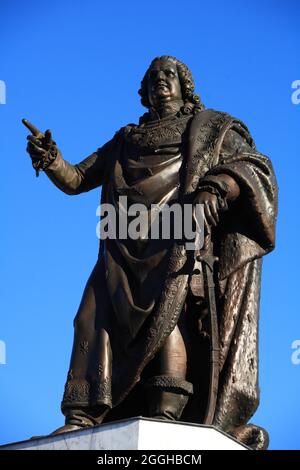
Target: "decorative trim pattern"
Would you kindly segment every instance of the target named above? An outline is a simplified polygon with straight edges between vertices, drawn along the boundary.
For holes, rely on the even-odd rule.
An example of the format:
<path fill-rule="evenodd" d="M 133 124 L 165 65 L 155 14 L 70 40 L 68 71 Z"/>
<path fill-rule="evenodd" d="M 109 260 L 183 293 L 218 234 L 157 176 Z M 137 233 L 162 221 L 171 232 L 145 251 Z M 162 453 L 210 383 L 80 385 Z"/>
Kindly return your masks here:
<path fill-rule="evenodd" d="M 62 403 L 62 410 L 66 407 L 75 406 L 80 406 L 87 407 L 104 404 L 110 407 L 112 406 L 111 385 L 111 379 L 107 377 L 106 379 L 97 381 L 90 382 L 86 380 L 72 379 L 67 381 L 65 386 L 65 390 Z"/>
<path fill-rule="evenodd" d="M 178 377 L 174 377 L 163 375 L 157 375 L 159 376 L 154 376 L 149 379 L 145 384 L 145 388 L 158 387 L 156 388 L 173 389 L 171 391 L 175 389 L 185 392 L 190 395 L 194 394 L 193 393 L 193 384 L 183 379 Z"/>
<path fill-rule="evenodd" d="M 141 149 L 156 149 L 162 145 L 178 143 L 182 143 L 182 138 L 187 126 L 187 121 L 193 116 L 188 116 L 174 117 L 168 118 L 165 122 L 162 120 L 151 122 L 144 126 L 133 127 L 129 133 L 125 137 L 126 140 L 137 146 Z"/>

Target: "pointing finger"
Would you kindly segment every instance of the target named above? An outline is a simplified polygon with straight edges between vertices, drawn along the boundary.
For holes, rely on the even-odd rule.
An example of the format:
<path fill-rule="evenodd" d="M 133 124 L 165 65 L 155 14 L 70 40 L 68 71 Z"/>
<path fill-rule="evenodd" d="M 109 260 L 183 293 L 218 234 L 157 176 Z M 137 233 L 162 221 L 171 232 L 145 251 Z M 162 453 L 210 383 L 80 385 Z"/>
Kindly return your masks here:
<path fill-rule="evenodd" d="M 26 126 L 35 137 L 42 138 L 44 137 L 44 134 L 37 128 L 31 123 L 26 119 L 22 119 L 22 123 Z"/>

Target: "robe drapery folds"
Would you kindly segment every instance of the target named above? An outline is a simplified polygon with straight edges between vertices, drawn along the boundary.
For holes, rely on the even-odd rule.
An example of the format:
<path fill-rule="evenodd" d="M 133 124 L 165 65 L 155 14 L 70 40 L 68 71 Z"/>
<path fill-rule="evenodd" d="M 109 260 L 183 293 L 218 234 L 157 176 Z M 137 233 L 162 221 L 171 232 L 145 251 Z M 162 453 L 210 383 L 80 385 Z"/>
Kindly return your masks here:
<path fill-rule="evenodd" d="M 258 405 L 258 385 L 257 374 L 258 362 L 257 337 L 261 263 L 261 257 L 274 249 L 277 205 L 277 185 L 270 160 L 258 152 L 245 125 L 227 114 L 205 109 L 194 116 L 180 116 L 171 125 L 150 128 L 130 125 L 120 130 L 111 141 L 78 165 L 70 165 L 59 156 L 45 172 L 56 185 L 69 194 L 77 194 L 102 185 L 102 202 L 115 204 L 120 195 L 126 195 L 130 204 L 140 202 L 146 205 L 190 199 L 197 193 L 200 182 L 204 177 L 208 185 L 210 177 L 219 174 L 229 174 L 240 187 L 240 195 L 221 216 L 219 225 L 213 233 L 214 251 L 219 260 L 216 268 L 220 352 L 221 359 L 218 398 L 214 422 L 220 428 L 226 430 L 247 422 Z M 123 354 L 113 354 L 112 401 L 114 406 L 122 402 L 138 381 L 144 369 L 159 350 L 177 323 L 185 303 L 192 275 L 193 264 L 189 262 L 190 255 L 180 241 L 170 240 L 161 245 L 150 240 L 145 244 L 130 240 L 107 240 L 100 243 L 100 262 L 105 262 L 106 284 L 116 318 L 116 328 L 123 340 Z M 195 423 L 201 418 L 195 417 Z"/>

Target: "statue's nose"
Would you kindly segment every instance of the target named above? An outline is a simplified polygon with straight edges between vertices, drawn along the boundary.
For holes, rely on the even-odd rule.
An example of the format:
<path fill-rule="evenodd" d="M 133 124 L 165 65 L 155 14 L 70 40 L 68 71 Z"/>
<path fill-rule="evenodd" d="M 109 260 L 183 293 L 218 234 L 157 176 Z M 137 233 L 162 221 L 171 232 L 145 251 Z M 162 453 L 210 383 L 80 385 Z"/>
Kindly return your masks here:
<path fill-rule="evenodd" d="M 157 79 L 158 81 L 160 80 L 164 80 L 166 77 L 164 72 L 163 71 L 159 71 L 157 75 Z"/>

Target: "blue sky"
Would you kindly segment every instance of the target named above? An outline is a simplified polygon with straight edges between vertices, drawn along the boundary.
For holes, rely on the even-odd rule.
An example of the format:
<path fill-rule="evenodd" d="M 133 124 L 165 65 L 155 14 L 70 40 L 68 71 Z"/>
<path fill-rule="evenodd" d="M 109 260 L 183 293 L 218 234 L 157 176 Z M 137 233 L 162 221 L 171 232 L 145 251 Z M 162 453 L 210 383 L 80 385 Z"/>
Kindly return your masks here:
<path fill-rule="evenodd" d="M 50 432 L 64 422 L 59 408 L 72 344 L 72 322 L 78 306 L 83 288 L 97 256 L 96 217 L 99 189 L 77 197 L 67 196 L 57 190 L 43 174 L 36 178 L 25 150 L 27 130 L 20 123 L 24 116 L 42 129 L 50 128 L 65 158 L 75 164 L 105 142 L 123 125 L 136 121 L 143 111 L 137 93 L 142 76 L 153 57 L 164 54 L 174 55 L 188 64 L 193 72 L 197 88 L 206 107 L 228 112 L 244 121 L 250 129 L 260 151 L 270 156 L 274 164 L 280 187 L 280 200 L 276 250 L 265 259 L 262 286 L 260 331 L 260 373 L 261 405 L 252 421 L 269 429 L 272 449 L 300 449 L 299 421 L 300 365 L 291 363 L 292 341 L 300 339 L 299 276 L 299 195 L 300 105 L 291 104 L 292 82 L 300 78 L 299 30 L 300 4 L 296 1 L 196 1 L 182 2 L 174 0 L 144 2 L 136 1 L 44 1 L 28 0 L 24 2 L 2 0 L 0 27 L 0 79 L 6 82 L 6 105 L 0 105 L 1 200 L 2 204 L 1 256 L 0 339 L 6 343 L 7 363 L 0 366 L 0 444 Z"/>

